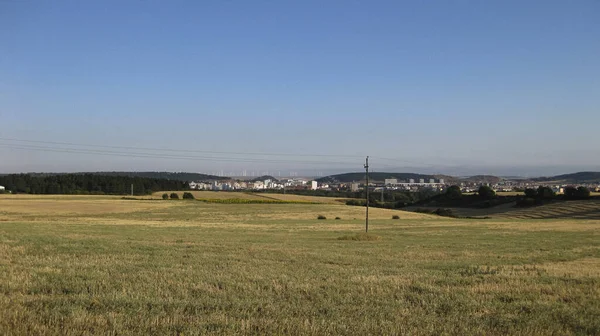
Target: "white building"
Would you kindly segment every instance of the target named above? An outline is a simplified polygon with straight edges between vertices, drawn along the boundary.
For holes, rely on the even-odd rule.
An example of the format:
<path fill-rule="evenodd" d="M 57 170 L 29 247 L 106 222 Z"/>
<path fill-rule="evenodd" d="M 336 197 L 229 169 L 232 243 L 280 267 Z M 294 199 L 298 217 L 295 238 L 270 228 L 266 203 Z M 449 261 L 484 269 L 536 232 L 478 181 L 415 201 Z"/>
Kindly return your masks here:
<path fill-rule="evenodd" d="M 420 183 L 422 184 L 426 182 L 425 181 L 424 179 L 420 179 L 419 182 Z"/>
<path fill-rule="evenodd" d="M 440 179 L 439 182 L 440 184 L 444 184 L 444 179 Z"/>
<path fill-rule="evenodd" d="M 5 189 L 5 187 L 4 186 L 0 186 L 0 191 L 4 191 Z"/>
<path fill-rule="evenodd" d="M 359 190 L 359 184 L 357 183 L 352 183 L 351 186 L 351 191 L 355 192 Z"/>
<path fill-rule="evenodd" d="M 316 181 L 311 181 L 311 190 L 317 190 L 318 186 L 318 182 Z"/>
<path fill-rule="evenodd" d="M 430 179 L 429 182 L 431 184 L 435 183 L 435 179 Z"/>
<path fill-rule="evenodd" d="M 394 185 L 398 183 L 397 180 L 398 179 L 385 179 L 384 183 L 386 184 L 384 185 Z"/>

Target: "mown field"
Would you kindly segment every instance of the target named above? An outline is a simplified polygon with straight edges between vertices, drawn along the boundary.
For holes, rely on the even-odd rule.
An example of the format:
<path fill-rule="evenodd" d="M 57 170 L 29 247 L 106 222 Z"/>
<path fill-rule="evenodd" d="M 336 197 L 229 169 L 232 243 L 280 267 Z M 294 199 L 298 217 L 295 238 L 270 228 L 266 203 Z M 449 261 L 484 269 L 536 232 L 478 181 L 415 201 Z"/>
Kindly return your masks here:
<path fill-rule="evenodd" d="M 363 208 L 334 204 L 213 204 L 195 201 L 124 200 L 117 197 L 21 196 L 0 196 L 0 335 L 171 334 L 269 334 L 318 335 L 413 334 L 417 335 L 468 334 L 494 335 L 517 334 L 598 335 L 600 327 L 600 220 L 460 220 L 382 209 L 372 209 L 370 231 L 381 239 L 373 241 L 337 240 L 363 230 Z M 315 219 L 321 213 L 327 220 Z M 396 213 L 401 220 L 390 219 Z"/>
<path fill-rule="evenodd" d="M 264 193 L 236 191 L 196 191 L 188 191 L 193 194 L 196 199 L 201 200 L 217 200 L 238 199 L 258 201 L 267 201 L 272 200 L 290 202 L 305 202 L 316 203 L 337 204 L 342 203 L 347 199 L 339 198 L 312 196 L 285 194 Z M 141 199 L 162 199 L 162 195 L 166 192 L 157 192 L 148 197 L 137 197 Z M 168 191 L 167 194 L 176 193 L 182 198 L 184 191 Z"/>
<path fill-rule="evenodd" d="M 588 200 L 564 201 L 559 201 L 539 206 L 523 208 L 516 207 L 516 202 L 504 204 L 489 208 L 450 208 L 458 217 L 489 217 L 495 219 L 503 219 L 507 220 L 522 219 L 558 219 L 571 220 L 575 219 L 590 220 L 600 220 L 600 199 L 592 199 Z M 404 209 L 416 212 L 423 209 L 431 211 L 435 211 L 438 207 L 411 206 Z"/>

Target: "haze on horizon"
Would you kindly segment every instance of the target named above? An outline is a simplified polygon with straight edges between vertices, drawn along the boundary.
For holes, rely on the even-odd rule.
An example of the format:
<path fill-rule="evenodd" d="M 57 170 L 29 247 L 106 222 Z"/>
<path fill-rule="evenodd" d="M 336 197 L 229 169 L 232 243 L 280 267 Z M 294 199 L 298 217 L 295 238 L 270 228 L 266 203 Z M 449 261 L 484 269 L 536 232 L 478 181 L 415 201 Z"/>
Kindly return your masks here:
<path fill-rule="evenodd" d="M 360 171 L 365 155 L 371 155 L 374 169 L 448 174 L 547 175 L 585 170 L 600 170 L 598 136 L 600 116 L 600 2 L 591 0 L 574 1 L 438 1 L 423 2 L 273 1 L 159 2 L 122 1 L 74 2 L 0 1 L 0 173 L 42 171 L 80 171 L 157 170 L 202 172 L 254 170 L 259 171 Z"/>

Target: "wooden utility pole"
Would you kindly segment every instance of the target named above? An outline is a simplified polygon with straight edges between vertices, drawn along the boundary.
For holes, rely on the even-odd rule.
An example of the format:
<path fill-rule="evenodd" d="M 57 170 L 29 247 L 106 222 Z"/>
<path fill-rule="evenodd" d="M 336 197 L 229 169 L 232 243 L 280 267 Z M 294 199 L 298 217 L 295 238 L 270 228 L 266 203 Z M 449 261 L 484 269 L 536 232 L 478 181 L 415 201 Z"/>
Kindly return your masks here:
<path fill-rule="evenodd" d="M 131 184 L 131 196 L 135 195 L 134 194 L 134 184 Z"/>
<path fill-rule="evenodd" d="M 369 220 L 369 166 L 368 161 L 369 157 L 367 155 L 366 160 L 364 167 L 366 170 L 366 223 L 365 221 L 366 227 L 366 231 L 364 232 L 368 232 Z"/>

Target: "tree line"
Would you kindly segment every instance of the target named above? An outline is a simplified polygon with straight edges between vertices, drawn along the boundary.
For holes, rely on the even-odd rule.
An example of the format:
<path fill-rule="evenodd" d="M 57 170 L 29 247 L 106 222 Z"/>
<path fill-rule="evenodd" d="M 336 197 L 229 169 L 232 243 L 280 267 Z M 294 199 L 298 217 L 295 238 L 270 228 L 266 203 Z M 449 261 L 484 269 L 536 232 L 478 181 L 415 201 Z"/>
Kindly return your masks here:
<path fill-rule="evenodd" d="M 96 194 L 127 195 L 131 193 L 131 185 L 133 184 L 133 191 L 134 195 L 145 195 L 153 192 L 165 190 L 188 190 L 189 186 L 186 182 L 174 180 L 152 178 L 121 176 L 109 176 L 84 173 L 86 174 L 71 174 L 49 175 L 43 176 L 28 174 L 13 174 L 0 176 L 0 184 L 13 193 L 46 194 Z"/>

